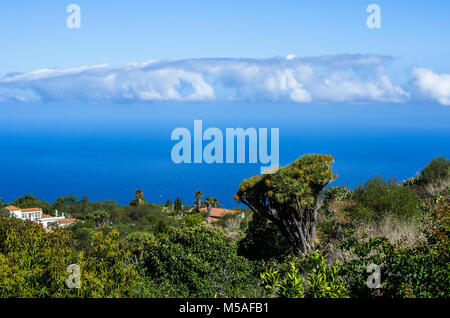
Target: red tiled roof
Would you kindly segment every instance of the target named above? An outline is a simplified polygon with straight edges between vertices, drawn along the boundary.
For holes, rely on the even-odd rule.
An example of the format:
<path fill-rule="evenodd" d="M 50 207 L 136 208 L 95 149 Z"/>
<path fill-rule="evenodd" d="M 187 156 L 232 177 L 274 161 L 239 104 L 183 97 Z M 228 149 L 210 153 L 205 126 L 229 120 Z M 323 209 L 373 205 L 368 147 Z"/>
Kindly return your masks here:
<path fill-rule="evenodd" d="M 12 211 L 16 211 L 21 209 L 14 206 L 8 206 L 4 208 L 6 209 L 4 210 Z"/>
<path fill-rule="evenodd" d="M 30 208 L 28 209 L 23 209 L 20 211 L 25 212 L 39 212 L 43 211 L 39 208 Z"/>
<path fill-rule="evenodd" d="M 71 223 L 77 221 L 77 219 L 73 219 L 73 218 L 71 219 L 64 219 L 59 221 L 60 224 L 66 224 Z"/>
<path fill-rule="evenodd" d="M 216 218 L 209 217 L 205 219 L 207 220 L 205 221 L 210 222 L 216 222 L 219 220 Z"/>
<path fill-rule="evenodd" d="M 235 214 L 240 212 L 233 210 L 221 208 L 212 208 L 211 211 L 210 217 L 216 218 L 220 218 L 226 215 Z M 200 211 L 203 212 L 207 212 L 207 208 L 201 208 Z"/>
<path fill-rule="evenodd" d="M 43 213 L 41 218 L 52 218 L 53 216 L 46 214 Z"/>

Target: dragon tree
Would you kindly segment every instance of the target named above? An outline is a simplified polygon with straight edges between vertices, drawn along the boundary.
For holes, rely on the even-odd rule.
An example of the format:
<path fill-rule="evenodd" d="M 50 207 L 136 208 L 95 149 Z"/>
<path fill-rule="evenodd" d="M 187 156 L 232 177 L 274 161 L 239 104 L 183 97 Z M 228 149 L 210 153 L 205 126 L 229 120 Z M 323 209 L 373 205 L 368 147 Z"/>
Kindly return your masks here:
<path fill-rule="evenodd" d="M 319 196 L 324 187 L 338 176 L 333 173 L 331 165 L 334 161 L 332 155 L 316 154 L 306 154 L 287 166 L 280 168 L 273 174 L 265 174 L 252 177 L 243 181 L 234 197 L 236 201 L 241 202 L 248 206 L 250 210 L 268 219 L 276 225 L 281 232 L 292 245 L 294 253 L 307 253 L 314 248 L 314 239 L 316 224 L 316 217 L 319 206 Z"/>

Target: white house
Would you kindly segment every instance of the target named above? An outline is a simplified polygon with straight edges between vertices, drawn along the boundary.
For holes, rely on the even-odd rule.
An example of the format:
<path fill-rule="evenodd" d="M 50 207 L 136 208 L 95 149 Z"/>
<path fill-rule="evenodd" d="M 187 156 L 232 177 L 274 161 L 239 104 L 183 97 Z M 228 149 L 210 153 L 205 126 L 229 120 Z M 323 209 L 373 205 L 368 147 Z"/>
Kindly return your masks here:
<path fill-rule="evenodd" d="M 41 208 L 33 208 L 23 209 L 13 206 L 8 206 L 4 208 L 4 211 L 17 218 L 24 220 L 29 220 L 33 222 L 41 224 L 45 228 L 46 228 L 52 225 L 56 225 L 60 227 L 64 227 L 76 221 L 76 219 L 66 219 L 63 212 L 61 216 L 58 216 L 58 211 L 55 211 L 55 216 L 51 216 L 43 213 Z"/>

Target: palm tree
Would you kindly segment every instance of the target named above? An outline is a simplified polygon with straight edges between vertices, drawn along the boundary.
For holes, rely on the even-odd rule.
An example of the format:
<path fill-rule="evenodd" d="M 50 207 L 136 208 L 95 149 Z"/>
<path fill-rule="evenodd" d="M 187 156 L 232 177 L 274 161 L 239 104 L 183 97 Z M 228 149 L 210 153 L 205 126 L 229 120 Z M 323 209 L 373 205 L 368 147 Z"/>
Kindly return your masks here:
<path fill-rule="evenodd" d="M 141 205 L 142 201 L 144 201 L 144 197 L 143 190 L 139 189 L 138 189 L 135 194 L 136 198 L 138 202 L 139 205 L 140 203 Z"/>
<path fill-rule="evenodd" d="M 205 200 L 205 203 L 207 207 L 207 211 L 208 213 L 207 217 L 209 218 L 211 214 L 212 208 L 212 199 L 211 197 L 207 197 Z"/>
<path fill-rule="evenodd" d="M 135 198 L 130 202 L 130 206 L 137 206 L 142 204 L 146 204 L 147 203 L 144 197 L 144 194 L 142 190 L 140 189 L 135 192 Z"/>
<path fill-rule="evenodd" d="M 205 199 L 205 203 L 207 207 L 208 214 L 208 218 L 209 218 L 211 214 L 212 208 L 216 207 L 218 204 L 218 200 L 216 198 L 208 197 Z"/>
<path fill-rule="evenodd" d="M 203 193 L 199 190 L 195 192 L 196 203 L 196 207 L 199 212 L 201 205 L 201 198 L 203 197 Z"/>

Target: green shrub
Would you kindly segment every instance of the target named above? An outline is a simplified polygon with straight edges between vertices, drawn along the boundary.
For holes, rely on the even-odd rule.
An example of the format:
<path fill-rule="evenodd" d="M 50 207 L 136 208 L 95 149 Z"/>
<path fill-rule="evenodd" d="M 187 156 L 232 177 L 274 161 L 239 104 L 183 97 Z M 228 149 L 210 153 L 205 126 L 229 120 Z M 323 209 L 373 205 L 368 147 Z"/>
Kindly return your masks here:
<path fill-rule="evenodd" d="M 299 271 L 296 267 L 294 261 L 289 264 L 291 265 L 290 270 L 285 275 L 284 279 L 274 285 L 278 285 L 278 291 L 277 293 L 279 297 L 286 298 L 304 298 L 304 291 L 303 278 L 299 275 Z M 260 277 L 264 278 L 263 276 Z"/>
<path fill-rule="evenodd" d="M 199 225 L 203 224 L 203 217 L 201 213 L 193 213 L 195 214 L 191 214 L 185 217 L 185 222 L 186 226 L 192 226 Z"/>
<path fill-rule="evenodd" d="M 415 176 L 417 177 L 411 177 L 407 179 L 402 181 L 402 185 L 405 186 L 415 186 L 419 184 L 419 177 Z"/>
<path fill-rule="evenodd" d="M 419 177 L 419 181 L 421 184 L 434 183 L 438 185 L 442 184 L 450 178 L 450 160 L 448 160 L 442 156 L 437 158 L 432 159 L 430 163 L 421 171 Z"/>
<path fill-rule="evenodd" d="M 252 260 L 267 260 L 275 258 L 277 259 L 281 259 L 291 247 L 289 243 L 274 224 L 259 214 L 255 213 L 249 223 L 245 235 L 238 243 L 238 254 Z"/>
<path fill-rule="evenodd" d="M 131 253 L 129 250 L 121 248 L 119 238 L 119 231 L 113 230 L 106 236 L 101 232 L 93 233 L 91 237 L 91 250 L 89 254 L 85 255 L 81 254 L 78 263 L 81 269 L 81 289 L 76 290 L 76 296 L 83 297 L 128 297 L 132 296 L 138 277 L 138 273 L 135 265 L 130 265 Z"/>
<path fill-rule="evenodd" d="M 311 259 L 313 262 L 314 266 L 311 273 L 308 277 L 309 283 L 309 287 L 306 294 L 307 297 L 318 298 L 345 298 L 349 297 L 349 291 L 341 275 L 341 265 L 336 261 L 331 265 L 327 265 L 325 257 L 316 252 L 311 254 Z"/>
<path fill-rule="evenodd" d="M 73 243 L 76 249 L 80 251 L 89 252 L 90 248 L 90 237 L 92 233 L 96 230 L 96 225 L 94 220 L 88 220 L 83 222 L 77 222 L 73 225 L 67 229 L 72 232 Z"/>
<path fill-rule="evenodd" d="M 158 294 L 170 294 L 179 297 L 211 297 L 215 295 L 222 297 L 237 297 L 251 293 L 254 289 L 256 277 L 253 264 L 243 257 L 236 255 L 236 247 L 232 240 L 224 235 L 222 231 L 201 225 L 181 228 L 171 228 L 168 233 L 150 244 L 144 257 L 144 264 L 148 277 L 154 281 L 157 287 L 159 282 L 164 283 L 166 289 L 154 291 Z"/>
<path fill-rule="evenodd" d="M 320 246 L 323 247 L 326 243 L 330 243 L 336 240 L 341 239 L 344 229 L 347 225 L 339 223 L 337 217 L 333 214 L 329 215 L 322 215 L 318 222 L 318 226 L 320 237 Z"/>
<path fill-rule="evenodd" d="M 323 202 L 325 207 L 328 207 L 331 203 L 336 202 L 340 202 L 348 200 L 350 200 L 352 196 L 352 193 L 350 189 L 345 186 L 333 186 L 335 187 L 330 187 L 324 190 L 323 193 Z"/>
<path fill-rule="evenodd" d="M 137 278 L 137 273 L 134 266 L 126 265 L 130 255 L 128 251 L 119 248 L 118 231 L 113 231 L 105 238 L 101 232 L 91 234 L 89 253 L 77 252 L 72 245 L 71 232 L 66 229 L 55 228 L 49 234 L 38 224 L 7 217 L 0 217 L 0 297 L 33 297 L 126 297 L 131 295 Z M 66 271 L 67 267 L 72 264 L 79 264 L 81 271 L 81 287 L 71 289 L 66 286 L 66 280 L 69 275 Z"/>
<path fill-rule="evenodd" d="M 434 225 L 426 231 L 426 240 L 419 241 L 412 246 L 400 243 L 393 245 L 384 237 L 372 238 L 367 241 L 356 238 L 354 232 L 349 231 L 347 239 L 340 246 L 345 250 L 352 251 L 357 258 L 347 261 L 343 268 L 351 289 L 352 297 L 364 297 L 377 295 L 375 291 L 368 288 L 366 284 L 368 275 L 366 267 L 370 264 L 376 264 L 381 265 L 381 281 L 382 287 L 377 293 L 385 297 L 450 297 L 450 241 L 449 237 L 450 229 L 449 198 L 441 195 L 433 202 L 429 202 L 429 213 L 434 219 Z"/>
<path fill-rule="evenodd" d="M 287 270 L 270 268 L 265 273 L 261 274 L 262 284 L 269 294 L 284 298 L 345 298 L 349 297 L 349 290 L 345 283 L 341 273 L 341 267 L 339 263 L 335 262 L 331 265 L 327 264 L 325 257 L 316 251 L 305 256 L 301 263 L 302 273 L 299 272 L 299 268 L 294 261 L 288 261 L 289 266 Z"/>
<path fill-rule="evenodd" d="M 57 229 L 47 235 L 42 227 L 32 222 L 1 216 L 0 221 L 0 297 L 18 297 L 22 298 L 35 297 L 66 297 L 72 293 L 65 285 L 65 280 L 67 276 L 66 269 L 68 265 L 77 263 L 77 258 L 71 247 L 71 238 L 68 231 Z"/>
<path fill-rule="evenodd" d="M 419 204 L 420 202 L 414 190 L 408 187 L 404 187 L 397 184 L 395 179 L 385 179 L 380 177 L 376 177 L 367 181 L 364 186 L 360 186 L 354 190 L 353 199 L 357 203 L 347 209 L 353 219 L 357 219 L 365 221 L 378 221 L 382 219 L 386 216 L 390 216 L 396 218 L 409 218 L 418 215 L 420 211 Z"/>
<path fill-rule="evenodd" d="M 154 239 L 154 235 L 150 233 L 146 232 L 142 232 L 138 231 L 139 232 L 134 232 L 127 235 L 123 241 L 123 247 L 131 252 L 136 260 L 139 260 L 143 255 L 147 247 Z"/>

